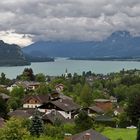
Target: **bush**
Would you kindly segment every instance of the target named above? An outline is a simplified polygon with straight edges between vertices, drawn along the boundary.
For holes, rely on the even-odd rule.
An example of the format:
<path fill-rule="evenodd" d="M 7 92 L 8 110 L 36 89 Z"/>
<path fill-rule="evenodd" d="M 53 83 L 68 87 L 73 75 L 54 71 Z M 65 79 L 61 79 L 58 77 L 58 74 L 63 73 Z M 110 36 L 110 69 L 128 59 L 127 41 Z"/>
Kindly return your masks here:
<path fill-rule="evenodd" d="M 61 138 L 61 140 L 64 136 L 63 127 L 61 126 L 57 127 L 59 126 L 45 125 L 44 130 L 44 135 L 46 135 L 50 137 Z"/>

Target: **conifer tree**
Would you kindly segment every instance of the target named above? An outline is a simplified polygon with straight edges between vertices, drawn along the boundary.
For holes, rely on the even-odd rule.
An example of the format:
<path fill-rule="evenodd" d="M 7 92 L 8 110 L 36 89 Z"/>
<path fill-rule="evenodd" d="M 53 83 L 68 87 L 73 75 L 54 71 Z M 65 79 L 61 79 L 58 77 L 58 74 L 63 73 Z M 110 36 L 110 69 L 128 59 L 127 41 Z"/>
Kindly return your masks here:
<path fill-rule="evenodd" d="M 40 137 L 41 133 L 43 133 L 43 122 L 39 114 L 39 112 L 36 107 L 35 112 L 33 118 L 32 117 L 31 122 L 30 131 L 31 135 L 38 137 Z"/>

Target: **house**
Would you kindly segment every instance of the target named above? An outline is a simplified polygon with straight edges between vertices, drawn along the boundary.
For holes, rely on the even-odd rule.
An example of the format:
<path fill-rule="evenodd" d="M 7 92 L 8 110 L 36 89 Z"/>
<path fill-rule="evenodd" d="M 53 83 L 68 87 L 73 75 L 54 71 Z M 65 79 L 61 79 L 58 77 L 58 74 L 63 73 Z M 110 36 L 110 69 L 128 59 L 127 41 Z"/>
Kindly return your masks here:
<path fill-rule="evenodd" d="M 23 108 L 34 108 L 39 106 L 43 104 L 44 103 L 45 103 L 51 100 L 56 100 L 62 98 L 66 98 L 66 96 L 61 94 L 56 91 L 51 92 L 53 93 L 49 93 L 45 95 L 27 95 L 23 100 Z"/>
<path fill-rule="evenodd" d="M 92 116 L 96 116 L 98 114 L 103 114 L 104 112 L 102 109 L 96 106 L 93 106 L 83 109 L 87 111 L 88 115 L 92 117 Z"/>
<path fill-rule="evenodd" d="M 42 105 L 43 104 L 49 101 L 50 100 L 50 96 L 48 94 L 46 95 L 32 95 L 26 96 L 23 100 L 23 108 L 35 108 Z"/>
<path fill-rule="evenodd" d="M 13 84 L 7 87 L 7 90 L 11 92 L 13 89 L 13 88 L 20 87 L 15 83 L 13 83 Z"/>
<path fill-rule="evenodd" d="M 31 81 L 16 81 L 16 82 L 11 85 L 12 86 L 7 87 L 7 90 L 11 91 L 14 89 L 12 88 L 18 87 L 22 87 L 26 90 L 24 91 L 29 90 L 34 90 L 38 88 L 40 84 L 39 82 Z"/>
<path fill-rule="evenodd" d="M 59 84 L 55 86 L 56 91 L 61 92 L 64 90 L 64 85 L 63 84 Z"/>
<path fill-rule="evenodd" d="M 9 112 L 8 115 L 10 117 L 22 118 L 31 119 L 34 115 L 36 111 L 36 109 L 32 108 L 34 109 L 19 109 L 12 111 Z M 43 116 L 45 114 L 43 113 L 38 111 L 40 116 Z"/>
<path fill-rule="evenodd" d="M 110 96 L 110 101 L 113 103 L 117 103 L 117 98 L 112 96 Z"/>
<path fill-rule="evenodd" d="M 88 129 L 90 130 L 87 130 L 83 132 L 76 134 L 72 136 L 68 136 L 63 139 L 65 140 L 108 140 L 110 139 L 104 136 L 98 132 L 92 129 Z"/>
<path fill-rule="evenodd" d="M 99 115 L 94 118 L 95 123 L 98 124 L 104 125 L 112 127 L 116 127 L 116 122 L 114 118 L 113 117 L 106 114 L 107 115 L 102 114 L 104 115 Z"/>
<path fill-rule="evenodd" d="M 21 109 L 17 109 L 17 110 L 12 111 L 7 114 L 11 117 L 24 118 L 31 118 L 33 116 L 34 112 L 33 108 L 32 110 L 30 109 L 31 110 L 27 110 L 23 109 L 25 110 Z"/>
<path fill-rule="evenodd" d="M 0 96 L 3 100 L 8 101 L 10 97 L 9 95 L 8 97 L 8 95 L 4 93 L 0 93 Z"/>
<path fill-rule="evenodd" d="M 0 84 L 0 88 L 6 89 L 7 87 L 7 85 L 4 85 Z"/>
<path fill-rule="evenodd" d="M 50 113 L 52 110 L 56 110 L 57 111 L 67 119 L 71 119 L 75 117 L 74 116 L 78 113 L 78 111 L 80 108 L 80 106 L 73 102 L 71 99 L 66 98 L 64 99 L 59 99 L 54 101 L 50 101 L 46 103 L 45 103 L 42 105 L 38 107 L 41 111 L 42 109 L 46 111 L 46 113 Z"/>
<path fill-rule="evenodd" d="M 73 119 L 66 119 L 62 114 L 55 110 L 53 110 L 49 113 L 47 113 L 42 116 L 42 121 L 43 119 L 44 123 L 51 123 L 49 124 L 62 123 L 60 124 L 69 123 L 67 122 L 72 123 L 73 121 Z"/>
<path fill-rule="evenodd" d="M 113 106 L 112 102 L 108 99 L 95 99 L 94 101 L 96 106 L 103 110 L 103 111 L 107 112 L 111 110 L 112 110 Z"/>
<path fill-rule="evenodd" d="M 64 99 L 73 100 L 69 97 L 64 95 L 57 92 L 58 91 L 54 91 L 51 93 L 49 93 L 45 95 L 27 95 L 23 100 L 23 108 L 33 108 L 43 105 L 43 104 L 48 102 L 49 101 L 54 101 L 60 99 Z"/>
<path fill-rule="evenodd" d="M 34 90 L 38 88 L 40 84 L 39 82 L 31 81 L 19 81 L 15 83 L 19 86 L 21 86 L 25 89 L 28 90 Z"/>

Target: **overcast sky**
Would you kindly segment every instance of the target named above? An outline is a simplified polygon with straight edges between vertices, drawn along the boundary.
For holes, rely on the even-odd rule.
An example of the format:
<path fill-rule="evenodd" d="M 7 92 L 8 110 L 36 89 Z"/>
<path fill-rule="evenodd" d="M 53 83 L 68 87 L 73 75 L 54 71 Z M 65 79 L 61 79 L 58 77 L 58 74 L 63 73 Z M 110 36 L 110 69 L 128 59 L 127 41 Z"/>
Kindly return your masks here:
<path fill-rule="evenodd" d="M 120 30 L 127 30 L 131 32 L 131 34 L 138 35 L 140 34 L 140 0 L 0 0 L 0 39 L 1 39 L 9 43 L 15 43 L 20 45 L 25 46 L 33 42 L 41 40 L 79 40 L 86 41 L 97 40 L 101 40 L 105 38 L 115 31 Z"/>

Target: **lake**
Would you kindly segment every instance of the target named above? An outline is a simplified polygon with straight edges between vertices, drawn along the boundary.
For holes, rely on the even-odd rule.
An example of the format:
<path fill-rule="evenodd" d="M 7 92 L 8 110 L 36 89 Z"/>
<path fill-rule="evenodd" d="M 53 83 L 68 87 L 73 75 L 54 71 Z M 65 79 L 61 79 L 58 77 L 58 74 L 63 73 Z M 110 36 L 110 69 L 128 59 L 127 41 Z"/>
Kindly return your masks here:
<path fill-rule="evenodd" d="M 24 66 L 6 67 L 0 67 L 0 73 L 3 72 L 6 74 L 6 77 L 11 78 L 16 78 L 16 76 L 22 73 L 25 67 L 26 68 L 32 68 L 35 74 L 39 73 L 43 73 L 47 75 L 54 76 L 60 75 L 64 74 L 66 69 L 68 70 L 68 73 L 72 73 L 73 74 L 75 72 L 79 74 L 82 74 L 83 71 L 88 72 L 86 71 L 91 71 L 95 73 L 100 73 L 105 74 L 113 72 L 118 72 L 124 68 L 126 70 L 132 69 L 137 68 L 135 69 L 140 69 L 140 62 L 130 61 L 99 61 L 81 60 L 68 60 L 63 58 L 59 58 L 54 62 L 45 62 L 33 63 L 29 66 Z"/>

